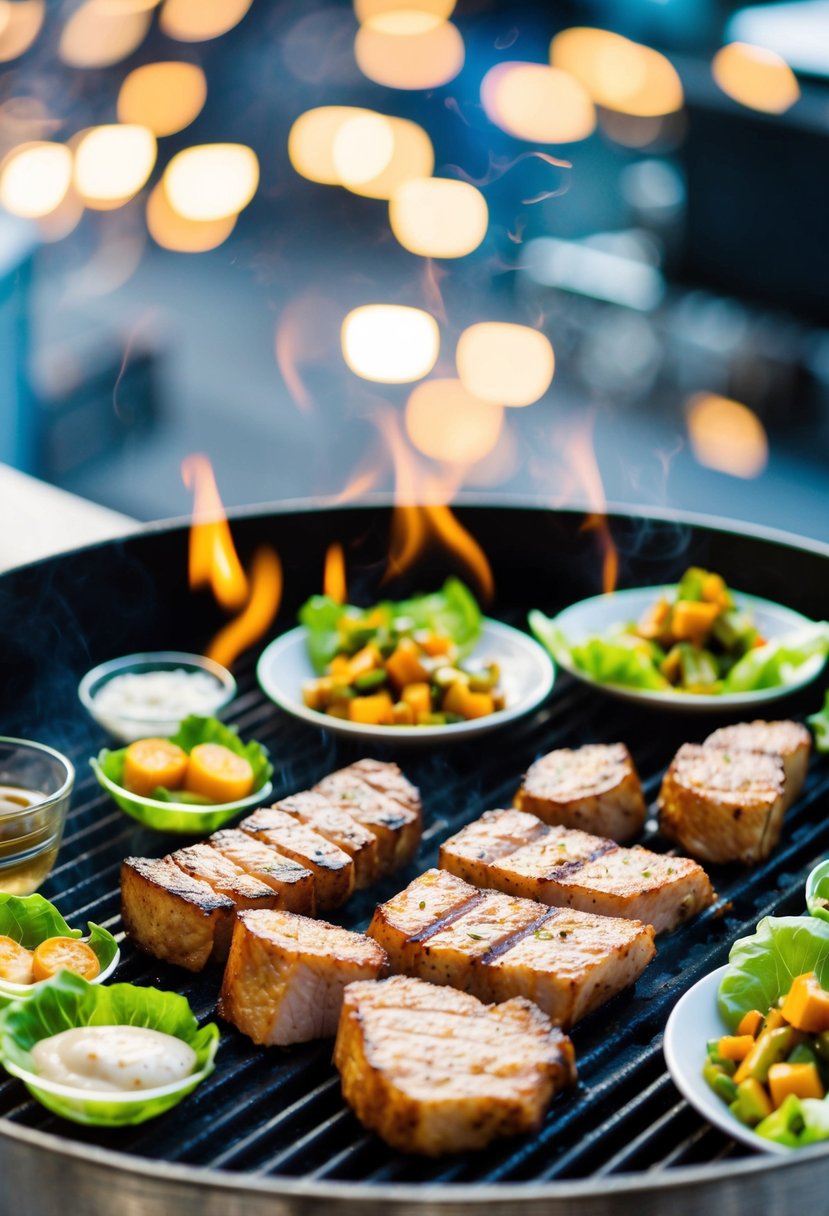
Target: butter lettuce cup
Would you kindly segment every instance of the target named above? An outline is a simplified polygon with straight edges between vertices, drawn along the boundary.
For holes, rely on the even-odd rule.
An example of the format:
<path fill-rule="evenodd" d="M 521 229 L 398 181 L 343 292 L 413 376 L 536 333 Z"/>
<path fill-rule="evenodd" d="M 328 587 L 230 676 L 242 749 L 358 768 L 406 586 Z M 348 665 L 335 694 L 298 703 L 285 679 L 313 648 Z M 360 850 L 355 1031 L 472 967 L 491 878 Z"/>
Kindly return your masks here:
<path fill-rule="evenodd" d="M 98 959 L 99 971 L 90 982 L 94 984 L 104 983 L 112 976 L 121 957 L 117 941 L 109 931 L 89 921 L 86 934 L 79 928 L 71 928 L 55 906 L 39 894 L 20 897 L 0 892 L 0 938 L 7 938 L 31 953 L 44 943 L 53 938 L 64 938 L 82 941 Z M 47 980 L 19 983 L 0 976 L 0 1009 L 11 1001 L 29 1000 Z"/>
<path fill-rule="evenodd" d="M 97 986 L 65 971 L 52 979 L 43 983 L 30 1000 L 10 1004 L 0 1012 L 0 1058 L 7 1072 L 21 1080 L 31 1095 L 53 1113 L 79 1124 L 112 1127 L 138 1124 L 168 1111 L 188 1095 L 213 1071 L 220 1030 L 214 1022 L 200 1028 L 186 998 L 174 993 L 127 984 Z M 169 1035 L 187 1045 L 194 1057 L 194 1069 L 181 1079 L 153 1088 L 106 1091 L 59 1083 L 38 1074 L 33 1052 L 38 1042 L 80 1027 L 114 1027 L 144 1028 Z"/>
<path fill-rule="evenodd" d="M 244 743 L 235 728 L 226 725 L 215 718 L 191 715 L 182 722 L 180 729 L 168 739 L 189 755 L 198 745 L 216 743 L 250 762 L 254 780 L 252 792 L 243 798 L 226 802 L 216 802 L 185 789 L 158 787 L 147 796 L 132 792 L 123 785 L 127 748 L 111 750 L 105 748 L 89 761 L 99 783 L 123 811 L 146 826 L 158 831 L 193 835 L 213 832 L 246 810 L 250 810 L 268 798 L 272 791 L 271 777 L 273 769 L 267 748 L 254 740 Z"/>
<path fill-rule="evenodd" d="M 806 885 L 806 899 L 808 911 L 811 916 L 829 922 L 829 859 L 824 859 L 809 874 Z"/>

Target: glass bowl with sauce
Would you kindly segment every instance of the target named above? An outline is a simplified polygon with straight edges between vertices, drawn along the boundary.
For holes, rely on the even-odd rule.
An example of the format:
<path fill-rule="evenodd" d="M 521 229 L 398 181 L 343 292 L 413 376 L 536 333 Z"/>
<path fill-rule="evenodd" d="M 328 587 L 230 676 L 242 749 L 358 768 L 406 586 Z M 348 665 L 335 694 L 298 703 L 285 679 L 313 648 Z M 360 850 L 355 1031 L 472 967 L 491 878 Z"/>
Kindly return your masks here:
<path fill-rule="evenodd" d="M 0 891 L 15 895 L 29 895 L 39 888 L 53 868 L 58 853 L 75 778 L 75 770 L 68 758 L 50 747 L 30 741 L 0 736 Z"/>
<path fill-rule="evenodd" d="M 90 716 L 109 734 L 126 744 L 147 737 L 167 737 L 175 733 L 188 714 L 220 717 L 236 695 L 237 687 L 235 679 L 227 669 L 206 657 L 175 651 L 159 651 L 133 654 L 103 663 L 89 671 L 79 683 L 78 695 Z"/>

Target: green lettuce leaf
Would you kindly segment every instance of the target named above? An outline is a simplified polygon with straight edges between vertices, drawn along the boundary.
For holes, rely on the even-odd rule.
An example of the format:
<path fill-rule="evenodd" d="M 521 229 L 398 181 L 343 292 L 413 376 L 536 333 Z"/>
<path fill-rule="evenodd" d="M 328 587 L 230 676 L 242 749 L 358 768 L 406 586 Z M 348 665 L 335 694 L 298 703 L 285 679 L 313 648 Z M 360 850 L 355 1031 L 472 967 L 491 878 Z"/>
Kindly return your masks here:
<path fill-rule="evenodd" d="M 808 661 L 825 659 L 829 651 L 829 622 L 817 622 L 794 633 L 751 650 L 732 667 L 724 680 L 723 691 L 729 693 L 752 691 L 785 685 L 797 677 L 799 669 Z"/>
<path fill-rule="evenodd" d="M 806 886 L 806 903 L 810 915 L 829 922 L 829 858 L 817 865 L 809 874 Z"/>
<path fill-rule="evenodd" d="M 795 977 L 814 970 L 822 987 L 829 987 L 829 924 L 813 917 L 764 917 L 753 935 L 737 940 L 730 951 L 728 969 L 721 983 L 718 996 L 718 1008 L 726 1024 L 733 1031 L 745 1013 L 753 1009 L 765 1012 L 788 992 Z"/>
<path fill-rule="evenodd" d="M 20 897 L 0 892 L 0 935 L 9 937 L 31 951 L 50 937 L 60 937 L 79 938 L 83 936 L 83 930 L 70 928 L 55 906 L 39 894 Z M 88 943 L 98 959 L 102 972 L 112 962 L 118 950 L 117 942 L 111 933 L 102 927 L 90 922 L 88 926 Z"/>
<path fill-rule="evenodd" d="M 761 1137 L 792 1148 L 803 1147 L 829 1139 L 829 1103 L 824 1099 L 801 1099 L 790 1093 L 777 1109 L 758 1124 L 754 1131 Z"/>
<path fill-rule="evenodd" d="M 823 708 L 816 713 L 808 717 L 807 721 L 813 732 L 815 739 L 816 750 L 823 752 L 829 752 L 829 691 L 827 691 Z"/>
<path fill-rule="evenodd" d="M 577 644 L 570 643 L 560 629 L 540 611 L 532 610 L 528 618 L 530 628 L 536 637 L 562 666 L 575 666 L 586 675 L 600 683 L 615 684 L 658 691 L 670 690 L 671 686 L 658 670 L 649 654 L 640 646 L 634 646 L 620 640 L 596 637 Z"/>

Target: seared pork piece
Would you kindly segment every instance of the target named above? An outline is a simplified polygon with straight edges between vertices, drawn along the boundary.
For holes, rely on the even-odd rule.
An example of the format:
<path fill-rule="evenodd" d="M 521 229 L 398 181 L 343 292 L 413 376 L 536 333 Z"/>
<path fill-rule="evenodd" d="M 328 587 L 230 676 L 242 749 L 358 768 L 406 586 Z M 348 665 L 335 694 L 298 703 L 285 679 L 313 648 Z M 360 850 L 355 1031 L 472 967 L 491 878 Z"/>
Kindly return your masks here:
<path fill-rule="evenodd" d="M 660 824 L 663 831 L 695 856 L 714 862 L 738 861 L 750 864 L 769 857 L 779 838 L 785 809 L 783 761 L 779 757 L 757 752 L 725 751 L 715 747 L 685 744 L 678 751 L 663 780 L 659 796 Z"/>
<path fill-rule="evenodd" d="M 295 861 L 312 872 L 315 882 L 317 910 L 322 911 L 334 909 L 345 903 L 354 890 L 354 864 L 348 854 L 286 812 L 273 808 L 261 808 L 238 824 L 241 830 L 272 846 L 285 856 Z"/>
<path fill-rule="evenodd" d="M 530 995 L 555 1023 L 566 1026 L 634 981 L 654 955 L 653 928 L 637 921 L 597 916 L 569 909 L 552 909 L 534 901 L 513 898 L 496 891 L 479 891 L 449 873 L 431 870 L 411 883 L 403 892 L 376 910 L 368 931 L 386 950 L 393 970 L 466 990 L 485 1000 L 502 1000 L 512 995 Z"/>
<path fill-rule="evenodd" d="M 377 791 L 386 795 L 412 810 L 420 816 L 422 812 L 422 803 L 419 789 L 408 780 L 396 764 L 366 758 L 351 765 L 346 771 L 354 774 Z"/>
<path fill-rule="evenodd" d="M 127 858 L 121 865 L 122 918 L 126 931 L 139 948 L 155 957 L 199 972 L 209 960 L 222 961 L 227 957 L 235 909 L 233 900 L 217 892 L 206 883 L 190 877 L 168 857 L 163 859 Z"/>
<path fill-rule="evenodd" d="M 343 1096 L 362 1123 L 399 1151 L 432 1155 L 483 1148 L 495 1137 L 531 1132 L 539 1128 L 545 1109 L 556 1092 L 575 1081 L 573 1045 L 528 1001 L 516 999 L 488 1007 L 470 995 L 399 976 L 376 983 L 354 983 L 346 989 L 333 1058 L 341 1074 Z"/>
<path fill-rule="evenodd" d="M 383 766 L 376 764 L 369 770 L 361 769 L 359 763 L 327 776 L 312 791 L 321 795 L 331 804 L 350 815 L 361 824 L 376 835 L 378 842 L 378 872 L 380 876 L 390 873 L 408 863 L 417 851 L 422 836 L 422 818 L 419 802 L 416 808 L 381 789 L 382 775 L 378 770 L 387 767 L 392 770 L 389 779 L 391 787 L 402 793 L 401 781 L 405 781 L 396 766 Z M 371 783 L 362 776 L 367 770 L 371 778 Z"/>
<path fill-rule="evenodd" d="M 361 934 L 350 932 L 331 924 L 280 911 L 243 911 L 238 914 L 219 1001 L 219 1013 L 258 1044 L 285 1045 L 335 1035 L 345 987 L 353 981 L 375 979 L 387 970 L 387 956 L 377 943 Z"/>
<path fill-rule="evenodd" d="M 715 900 L 715 894 L 706 873 L 696 862 L 686 858 L 657 854 L 640 847 L 623 848 L 603 838 L 561 827 L 549 827 L 531 815 L 515 810 L 491 810 L 446 841 L 440 848 L 440 866 L 477 887 L 491 888 L 552 905 L 642 921 L 659 933 L 676 927 Z"/>
<path fill-rule="evenodd" d="M 313 916 L 315 911 L 315 881 L 312 872 L 295 861 L 283 856 L 274 848 L 246 833 L 235 829 L 224 829 L 211 834 L 206 843 L 258 880 L 268 885 L 280 897 L 276 906 L 284 910 Z"/>
<path fill-rule="evenodd" d="M 309 791 L 296 794 L 277 803 L 276 808 L 293 816 L 345 852 L 352 858 L 354 864 L 356 889 L 365 889 L 376 879 L 378 869 L 378 840 L 375 833 L 366 828 L 351 815 L 330 803 L 322 796 Z"/>
<path fill-rule="evenodd" d="M 534 814 L 544 822 L 599 834 L 621 842 L 630 840 L 641 832 L 646 816 L 646 806 L 640 781 L 628 749 L 622 744 L 592 744 L 576 749 L 558 749 L 542 757 L 530 767 L 514 799 L 514 804 L 518 809 Z"/>
<path fill-rule="evenodd" d="M 279 896 L 269 885 L 254 877 L 207 843 L 198 843 L 171 853 L 170 860 L 191 877 L 207 883 L 214 891 L 231 899 L 236 909 L 273 908 L 278 906 Z"/>
<path fill-rule="evenodd" d="M 811 737 L 808 730 L 801 724 L 793 721 L 783 721 L 769 722 L 757 720 L 750 723 L 743 723 L 721 728 L 715 731 L 705 739 L 704 746 L 716 747 L 726 751 L 743 750 L 763 752 L 782 759 L 785 774 L 784 797 L 786 810 L 796 800 L 805 782 L 811 750 Z"/>

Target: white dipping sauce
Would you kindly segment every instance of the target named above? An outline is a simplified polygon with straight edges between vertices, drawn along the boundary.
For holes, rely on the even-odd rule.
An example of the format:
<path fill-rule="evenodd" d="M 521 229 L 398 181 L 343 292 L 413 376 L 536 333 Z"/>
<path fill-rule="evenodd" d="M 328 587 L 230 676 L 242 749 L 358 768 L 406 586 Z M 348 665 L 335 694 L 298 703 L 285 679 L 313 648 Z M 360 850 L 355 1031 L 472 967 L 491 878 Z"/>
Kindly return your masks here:
<path fill-rule="evenodd" d="M 114 716 L 123 715 L 151 720 L 158 718 L 182 718 L 192 713 L 205 714 L 214 709 L 223 698 L 224 688 L 214 676 L 204 671 L 189 671 L 179 669 L 128 673 L 113 677 L 95 694 L 94 702 L 97 713 Z"/>
<path fill-rule="evenodd" d="M 38 1075 L 47 1080 L 75 1088 L 99 1092 L 131 1092 L 162 1087 L 189 1076 L 196 1069 L 196 1055 L 190 1046 L 174 1036 L 139 1026 L 116 1025 L 77 1027 L 42 1040 L 33 1045 L 32 1055 Z"/>

